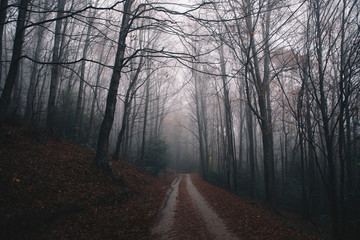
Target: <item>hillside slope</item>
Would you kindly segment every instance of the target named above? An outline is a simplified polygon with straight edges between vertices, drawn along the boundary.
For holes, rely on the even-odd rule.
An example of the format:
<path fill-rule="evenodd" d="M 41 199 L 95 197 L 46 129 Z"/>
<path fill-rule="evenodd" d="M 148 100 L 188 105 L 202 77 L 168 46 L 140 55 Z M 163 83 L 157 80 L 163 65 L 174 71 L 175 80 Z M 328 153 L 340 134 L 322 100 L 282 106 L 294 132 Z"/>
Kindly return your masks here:
<path fill-rule="evenodd" d="M 14 128 L 8 128 L 0 136 L 0 239 L 143 239 L 147 239 L 161 203 L 171 179 L 162 183 L 159 179 L 143 173 L 134 165 L 122 162 L 113 162 L 113 176 L 104 175 L 94 164 L 94 152 L 82 148 L 74 144 L 62 140 L 58 141 L 39 135 L 24 129 Z"/>

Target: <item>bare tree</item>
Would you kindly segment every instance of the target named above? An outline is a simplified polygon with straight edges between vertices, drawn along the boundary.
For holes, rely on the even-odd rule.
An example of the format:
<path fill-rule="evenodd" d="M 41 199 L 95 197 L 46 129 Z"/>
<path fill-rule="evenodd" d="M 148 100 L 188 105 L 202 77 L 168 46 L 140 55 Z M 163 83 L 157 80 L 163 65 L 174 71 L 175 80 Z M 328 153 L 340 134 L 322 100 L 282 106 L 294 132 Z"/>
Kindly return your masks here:
<path fill-rule="evenodd" d="M 43 48 L 44 36 L 45 29 L 44 26 L 37 26 L 38 30 L 37 31 L 37 36 L 36 34 L 37 39 L 36 46 L 34 50 L 34 60 L 30 76 L 30 82 L 28 91 L 27 96 L 26 104 L 25 117 L 26 121 L 31 122 L 32 122 L 34 113 L 34 102 L 38 76 L 39 72 L 39 67 L 40 67 L 38 63 L 36 63 L 40 61 L 40 55 Z M 44 12 L 41 17 L 40 21 L 45 21 L 47 14 Z M 45 2 L 44 10 L 48 8 L 47 3 L 49 2 Z"/>
<path fill-rule="evenodd" d="M 120 77 L 123 66 L 125 59 L 126 39 L 130 28 L 132 23 L 131 12 L 131 7 L 135 0 L 127 0 L 124 2 L 122 22 L 119 35 L 117 51 L 114 64 L 110 85 L 107 97 L 105 114 L 99 132 L 95 161 L 97 165 L 104 169 L 106 171 L 111 171 L 110 163 L 107 155 L 108 153 L 108 147 L 109 137 L 112 126 L 114 120 L 114 116 L 116 104 L 116 100 Z"/>
<path fill-rule="evenodd" d="M 28 6 L 31 0 L 21 0 L 18 9 L 18 14 L 16 30 L 13 48 L 13 52 L 10 65 L 10 68 L 5 81 L 5 85 L 0 99 L 0 128 L 2 127 L 4 120 L 6 114 L 11 100 L 11 96 L 12 92 L 16 79 L 19 69 L 19 64 L 20 64 L 22 48 L 25 34 L 25 27 L 26 15 L 28 10 Z"/>
<path fill-rule="evenodd" d="M 82 109 L 83 99 L 84 86 L 85 78 L 85 73 L 86 61 L 82 61 L 81 63 L 80 72 L 80 80 L 78 94 L 76 107 L 75 118 L 75 126 L 74 133 L 75 137 L 78 137 L 80 131 L 81 121 L 81 117 L 83 113 L 83 107 Z M 83 59 L 87 59 L 88 50 L 90 45 L 90 41 L 91 33 L 92 31 L 96 13 L 96 11 L 94 10 L 88 13 L 89 22 L 87 26 L 85 43 L 84 44 L 82 56 Z M 95 6 L 97 5 L 98 1 L 96 1 Z"/>
<path fill-rule="evenodd" d="M 131 103 L 135 94 L 135 88 L 138 81 L 139 75 L 142 69 L 143 65 L 143 57 L 141 57 L 140 60 L 139 64 L 137 66 L 136 70 L 134 69 L 135 73 L 131 76 L 130 77 L 130 82 L 128 87 L 126 93 L 124 101 L 124 106 L 122 120 L 121 126 L 117 139 L 115 153 L 114 151 L 113 158 L 115 160 L 119 160 L 120 151 L 121 145 L 124 139 L 124 136 L 126 128 L 128 127 L 127 124 L 130 113 L 130 111 Z"/>
<path fill-rule="evenodd" d="M 3 47 L 3 43 L 2 45 L 3 39 L 3 35 L 5 23 L 7 11 L 8 5 L 8 0 L 1 0 L 0 7 L 0 63 L 1 61 L 0 68 L 0 85 L 1 87 L 2 73 L 2 69 L 3 63 L 2 65 Z"/>
<path fill-rule="evenodd" d="M 54 134 L 55 128 L 54 124 L 56 112 L 56 98 L 58 89 L 59 81 L 59 72 L 60 64 L 59 66 L 60 54 L 60 47 L 62 34 L 61 30 L 63 21 L 62 17 L 64 14 L 64 9 L 66 0 L 59 0 L 57 7 L 57 18 L 55 28 L 54 44 L 53 48 L 52 57 L 52 64 L 53 62 L 51 73 L 51 77 L 50 90 L 48 102 L 47 121 L 47 126 L 49 133 Z"/>

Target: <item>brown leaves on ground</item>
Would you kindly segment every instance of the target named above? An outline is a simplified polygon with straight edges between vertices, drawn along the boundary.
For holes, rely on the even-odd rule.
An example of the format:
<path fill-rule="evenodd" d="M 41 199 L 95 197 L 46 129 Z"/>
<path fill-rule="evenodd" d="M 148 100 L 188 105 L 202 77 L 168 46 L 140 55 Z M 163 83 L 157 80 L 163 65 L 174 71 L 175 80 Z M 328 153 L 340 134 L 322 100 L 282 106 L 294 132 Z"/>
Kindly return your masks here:
<path fill-rule="evenodd" d="M 82 148 L 74 144 L 62 140 L 58 141 L 37 135 L 24 129 L 8 128 L 0 136 L 0 239 L 143 239 L 147 239 L 163 198 L 171 179 L 164 182 L 147 174 L 142 173 L 136 166 L 123 162 L 113 162 L 113 176 L 105 175 L 94 163 L 94 152 Z"/>
<path fill-rule="evenodd" d="M 209 232 L 206 228 L 206 224 L 197 208 L 195 206 L 191 198 L 187 189 L 187 183 L 184 175 L 179 184 L 179 190 L 177 198 L 176 213 L 176 218 L 174 224 L 173 230 L 176 234 L 176 239 L 215 239 Z"/>
<path fill-rule="evenodd" d="M 248 240 L 252 239 L 256 240 L 261 239 L 272 240 L 287 239 L 291 240 L 296 239 L 325 239 L 322 237 L 318 236 L 293 228 L 278 216 L 260 203 L 240 198 L 222 189 L 212 185 L 202 180 L 198 175 L 192 174 L 191 178 L 194 184 L 202 195 L 210 204 L 218 215 L 226 224 L 239 238 Z"/>

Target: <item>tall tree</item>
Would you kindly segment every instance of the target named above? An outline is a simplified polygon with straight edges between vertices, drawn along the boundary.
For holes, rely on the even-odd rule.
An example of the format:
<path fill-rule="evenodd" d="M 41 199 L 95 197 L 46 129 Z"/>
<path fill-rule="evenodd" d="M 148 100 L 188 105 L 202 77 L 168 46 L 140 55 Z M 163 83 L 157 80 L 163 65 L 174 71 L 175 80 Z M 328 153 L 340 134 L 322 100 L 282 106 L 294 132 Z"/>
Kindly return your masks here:
<path fill-rule="evenodd" d="M 246 120 L 248 136 L 248 157 L 249 161 L 250 181 L 250 193 L 251 197 L 255 197 L 256 191 L 255 167 L 255 161 L 254 136 L 253 115 L 248 101 L 247 100 L 246 107 Z M 251 100 L 252 96 L 252 88 L 248 88 L 247 91 L 248 91 L 248 95 Z"/>
<path fill-rule="evenodd" d="M 115 160 L 119 160 L 120 151 L 121 145 L 123 141 L 126 128 L 128 128 L 127 123 L 129 118 L 130 112 L 131 103 L 135 94 L 135 87 L 140 73 L 143 66 L 142 61 L 143 61 L 143 57 L 141 57 L 140 62 L 135 72 L 131 77 L 130 75 L 130 82 L 127 90 L 126 93 L 124 101 L 124 106 L 122 120 L 121 127 L 117 138 L 115 151 L 113 155 L 113 159 Z"/>
<path fill-rule="evenodd" d="M 3 35 L 5 23 L 7 10 L 8 6 L 8 0 L 1 0 L 0 7 L 0 63 L 1 61 L 0 67 L 0 85 L 1 87 L 2 77 L 2 64 L 3 50 Z"/>
<path fill-rule="evenodd" d="M 10 65 L 9 71 L 6 78 L 5 84 L 0 100 L 0 128 L 2 127 L 4 120 L 6 114 L 11 100 L 11 96 L 19 69 L 21 57 L 22 48 L 24 40 L 25 32 L 25 27 L 26 15 L 28 11 L 28 6 L 31 0 L 21 0 L 18 7 L 18 13 L 16 29 L 13 48 L 13 52 Z"/>
<path fill-rule="evenodd" d="M 39 61 L 43 43 L 45 39 L 44 38 L 44 34 L 45 30 L 44 26 L 37 26 L 37 39 L 36 46 L 34 50 L 34 60 L 33 65 L 31 70 L 29 87 L 27 95 L 25 114 L 25 117 L 26 121 L 31 122 L 33 117 L 34 104 L 36 87 L 37 85 L 37 77 L 39 73 L 39 64 L 36 62 Z M 43 12 L 40 21 L 45 21 L 47 13 Z M 47 9 L 48 3 L 46 0 L 44 8 Z"/>
<path fill-rule="evenodd" d="M 252 12 L 253 3 L 248 0 L 245 0 L 244 12 L 246 17 L 245 18 L 247 31 L 249 36 L 249 43 L 247 63 L 246 66 L 251 74 L 255 87 L 257 95 L 257 102 L 259 109 L 259 113 L 255 113 L 259 121 L 262 132 L 263 153 L 264 163 L 264 175 L 266 202 L 273 207 L 275 203 L 275 176 L 273 142 L 272 115 L 270 97 L 270 78 L 271 80 L 270 71 L 270 18 L 274 2 L 270 0 L 266 2 L 266 10 L 264 14 L 263 33 L 263 39 L 262 43 L 263 49 L 263 76 L 260 71 L 261 67 L 259 59 L 259 50 L 255 41 L 255 31 L 259 30 L 255 26 Z M 248 102 L 252 101 L 248 94 Z M 252 110 L 256 110 L 253 107 Z"/>
<path fill-rule="evenodd" d="M 124 3 L 122 21 L 119 34 L 117 50 L 111 79 L 108 93 L 107 97 L 105 113 L 99 132 L 96 154 L 95 160 L 96 164 L 106 171 L 111 171 L 111 166 L 108 157 L 108 149 L 109 137 L 112 126 L 114 119 L 114 115 L 116 106 L 116 102 L 117 94 L 121 72 L 125 60 L 126 40 L 129 30 L 131 26 L 131 7 L 135 0 L 126 0 Z"/>
<path fill-rule="evenodd" d="M 150 62 L 148 58 L 148 70 L 146 83 L 145 92 L 145 98 L 144 115 L 142 131 L 141 149 L 140 154 L 140 165 L 143 169 L 145 166 L 145 155 L 146 137 L 148 121 L 148 116 L 149 110 L 148 112 L 149 107 L 150 95 Z"/>
<path fill-rule="evenodd" d="M 55 125 L 56 105 L 56 100 L 59 83 L 60 55 L 60 47 L 62 34 L 62 27 L 64 11 L 66 0 L 59 0 L 57 7 L 57 18 L 55 26 L 55 30 L 54 43 L 52 55 L 52 65 L 51 74 L 50 91 L 48 100 L 47 123 L 47 128 L 50 134 L 54 134 L 55 128 L 54 123 Z"/>
<path fill-rule="evenodd" d="M 226 65 L 224 57 L 224 53 L 223 44 L 221 44 L 219 49 L 220 53 L 220 63 L 222 83 L 222 87 L 224 92 L 224 101 L 225 119 L 225 123 L 227 142 L 227 160 L 226 158 L 227 164 L 227 185 L 230 190 L 231 182 L 230 178 L 231 176 L 230 165 L 232 165 L 233 174 L 233 180 L 234 190 L 236 193 L 237 187 L 237 167 L 235 154 L 234 150 L 233 131 L 233 125 L 231 107 L 230 99 L 229 94 L 229 84 L 227 80 Z"/>
<path fill-rule="evenodd" d="M 83 105 L 83 94 L 84 90 L 85 74 L 86 61 L 85 60 L 81 62 L 80 73 L 80 80 L 78 94 L 76 107 L 75 118 L 75 124 L 74 134 L 76 138 L 79 136 L 80 129 L 81 123 L 81 116 L 83 112 L 82 103 Z M 93 25 L 95 18 L 96 12 L 94 9 L 93 11 L 89 11 L 88 18 L 89 18 L 89 22 L 87 26 L 85 43 L 84 44 L 82 56 L 83 59 L 87 59 L 88 51 L 90 44 L 91 30 L 92 32 Z M 94 5 L 97 5 L 97 1 L 96 4 Z"/>

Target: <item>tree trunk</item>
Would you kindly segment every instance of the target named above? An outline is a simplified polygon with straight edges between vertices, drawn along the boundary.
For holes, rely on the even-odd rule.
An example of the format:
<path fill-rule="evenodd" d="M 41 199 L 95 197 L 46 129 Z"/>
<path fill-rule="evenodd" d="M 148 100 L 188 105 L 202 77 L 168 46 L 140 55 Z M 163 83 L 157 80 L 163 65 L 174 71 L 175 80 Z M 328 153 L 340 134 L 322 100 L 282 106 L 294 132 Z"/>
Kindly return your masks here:
<path fill-rule="evenodd" d="M 200 88 L 200 95 L 201 113 L 200 111 L 203 126 L 202 133 L 203 133 L 204 147 L 205 152 L 204 155 L 204 161 L 203 168 L 204 166 L 203 173 L 204 179 L 206 180 L 208 179 L 209 169 L 209 165 L 208 167 L 209 161 L 209 150 L 208 137 L 207 110 L 205 100 L 206 100 L 206 96 L 204 96 L 204 90 L 205 86 L 202 85 Z"/>
<path fill-rule="evenodd" d="M 315 163 L 314 150 L 312 146 L 311 145 L 314 141 L 313 131 L 311 125 L 310 103 L 309 97 L 310 98 L 308 91 L 306 91 L 306 129 L 307 137 L 308 141 L 307 148 L 308 155 L 309 175 L 308 187 L 309 191 L 309 209 L 310 217 L 312 217 L 316 214 L 317 208 L 317 202 L 318 200 L 316 196 L 317 195 L 316 190 L 317 186 L 316 175 L 316 168 Z"/>
<path fill-rule="evenodd" d="M 204 151 L 205 153 L 204 141 L 203 136 L 203 123 L 201 113 L 201 104 L 200 99 L 201 97 L 199 92 L 198 79 L 195 72 L 193 72 L 194 80 L 194 84 L 195 88 L 194 90 L 196 113 L 196 117 L 198 128 L 198 139 L 199 143 L 200 163 L 200 176 L 202 176 L 202 178 L 206 179 L 205 160 L 206 157 Z"/>
<path fill-rule="evenodd" d="M 52 59 L 52 63 L 53 63 L 51 71 L 51 75 L 50 90 L 48 102 L 47 123 L 47 128 L 50 134 L 55 134 L 55 128 L 54 124 L 56 111 L 56 97 L 58 89 L 59 81 L 59 68 L 60 50 L 61 36 L 62 20 L 61 18 L 64 14 L 64 9 L 66 0 L 58 0 L 57 18 L 55 28 L 55 36 Z"/>
<path fill-rule="evenodd" d="M 227 139 L 227 143 L 228 159 L 227 159 L 229 167 L 230 168 L 230 164 L 232 164 L 233 178 L 234 191 L 236 192 L 237 190 L 237 170 L 235 154 L 234 155 L 233 140 L 232 120 L 231 107 L 229 93 L 229 89 L 227 85 L 226 70 L 224 57 L 223 46 L 222 44 L 220 47 L 220 60 L 223 89 L 224 91 L 224 99 L 225 119 L 226 133 Z M 231 174 L 229 170 L 229 168 L 228 173 L 230 176 Z"/>
<path fill-rule="evenodd" d="M 128 151 L 132 150 L 133 145 L 134 137 L 135 122 L 137 114 L 136 105 L 136 99 L 135 97 L 132 106 L 132 110 L 131 121 L 130 125 L 129 134 L 130 138 L 128 143 L 127 150 Z"/>
<path fill-rule="evenodd" d="M 96 82 L 93 92 L 94 90 L 94 94 L 92 100 L 90 112 L 89 125 L 89 131 L 87 131 L 87 137 L 86 137 L 90 142 L 90 139 L 94 139 L 90 136 L 93 126 L 95 110 L 95 104 L 97 99 L 98 91 L 98 85 L 99 85 L 103 67 L 100 65 L 99 64 L 97 71 Z M 100 57 L 99 61 L 101 62 L 103 58 L 104 48 L 101 48 Z"/>
<path fill-rule="evenodd" d="M 117 138 L 116 149 L 113 155 L 113 160 L 118 161 L 120 156 L 120 150 L 124 136 L 125 131 L 127 127 L 127 123 L 130 112 L 130 110 L 131 102 L 135 93 L 130 92 L 134 90 L 134 85 L 135 87 L 140 72 L 142 68 L 142 57 L 139 64 L 139 65 L 133 77 L 132 77 L 126 93 L 124 103 L 124 107 L 122 121 L 121 128 L 120 130 Z M 149 81 L 149 80 L 150 79 L 146 80 Z M 148 87 L 148 86 L 149 85 L 145 86 Z"/>
<path fill-rule="evenodd" d="M 32 68 L 30 78 L 30 82 L 27 97 L 25 115 L 25 120 L 30 123 L 32 122 L 33 118 L 34 103 L 36 90 L 37 82 L 37 76 L 39 73 L 39 65 L 35 62 L 34 61 Z M 38 26 L 37 39 L 36 47 L 35 48 L 34 57 L 35 61 L 39 60 L 43 42 L 44 40 L 44 32 L 45 28 L 42 26 Z M 45 12 L 42 16 L 41 21 L 46 20 L 46 16 Z M 46 0 L 44 8 L 47 9 L 47 4 L 48 2 Z"/>
<path fill-rule="evenodd" d="M 110 132 L 113 124 L 116 105 L 117 94 L 121 72 L 125 58 L 126 38 L 129 32 L 131 15 L 131 7 L 134 1 L 135 0 L 126 0 L 124 4 L 123 15 L 121 27 L 119 35 L 117 51 L 112 75 L 109 89 L 107 97 L 105 113 L 103 121 L 102 121 L 99 133 L 96 154 L 95 161 L 97 165 L 107 172 L 111 172 L 111 167 L 110 162 L 107 155 L 108 153 L 108 145 Z"/>
<path fill-rule="evenodd" d="M 3 35 L 5 23 L 7 11 L 8 4 L 8 0 L 1 0 L 0 7 L 0 87 L 2 84 L 1 85 L 2 79 L 2 60 L 3 56 L 2 52 L 3 48 Z"/>
<path fill-rule="evenodd" d="M 76 109 L 75 116 L 75 127 L 74 132 L 75 138 L 79 137 L 81 122 L 81 118 L 83 110 L 82 111 L 83 94 L 84 90 L 85 72 L 86 62 L 87 61 L 83 60 L 81 64 L 80 71 L 80 80 L 78 94 Z M 87 55 L 88 49 L 90 45 L 90 38 L 94 20 L 95 14 L 96 12 L 91 13 L 91 10 L 89 13 L 90 20 L 87 27 L 87 32 L 83 50 L 82 58 L 85 59 L 87 58 Z"/>
<path fill-rule="evenodd" d="M 23 41 L 24 43 L 25 27 L 25 19 L 26 17 L 28 4 L 30 3 L 30 0 L 21 0 L 19 7 L 19 11 L 17 21 L 13 50 L 10 66 L 8 74 L 6 78 L 5 84 L 0 100 L 0 128 L 1 130 L 4 120 L 4 119 L 11 101 L 11 96 L 14 86 L 18 73 L 21 56 Z"/>
<path fill-rule="evenodd" d="M 250 172 L 250 196 L 254 198 L 256 193 L 256 188 L 255 169 L 255 164 L 254 147 L 254 143 L 253 128 L 254 130 L 253 122 L 253 118 L 251 110 L 247 102 L 246 107 L 246 116 L 248 136 L 248 148 Z M 250 98 L 252 94 L 249 89 Z"/>
<path fill-rule="evenodd" d="M 150 87 L 150 73 L 148 73 L 148 78 L 146 84 L 146 90 L 144 115 L 143 127 L 142 136 L 141 154 L 140 157 L 140 165 L 144 170 L 145 164 L 145 154 L 146 136 L 146 132 L 147 122 L 148 112 L 150 93 L 149 95 Z M 150 67 L 150 63 L 148 67 L 149 69 Z"/>
<path fill-rule="evenodd" d="M 218 122 L 220 130 L 219 138 L 218 139 L 219 163 L 218 170 L 219 168 L 219 173 L 222 176 L 226 175 L 225 176 L 226 189 L 230 190 L 230 176 L 227 172 L 227 168 L 228 166 L 226 165 L 227 161 L 226 162 L 227 157 L 226 144 L 224 129 L 222 109 L 223 104 L 220 103 L 220 97 L 218 93 L 217 95 L 218 111 Z M 220 167 L 221 164 L 221 169 Z"/>
<path fill-rule="evenodd" d="M 323 65 L 323 41 L 321 21 L 320 5 L 319 0 L 317 0 L 315 8 L 315 16 L 316 20 L 315 24 L 316 30 L 316 47 L 317 55 L 318 71 L 319 91 L 320 97 L 319 102 L 319 106 L 322 119 L 323 129 L 325 138 L 326 156 L 328 171 L 328 194 L 330 202 L 332 215 L 333 219 L 333 234 L 335 239 L 341 239 L 341 232 L 339 228 L 339 210 L 337 189 L 336 168 L 334 159 L 333 148 L 333 137 L 330 129 L 331 129 L 328 113 L 327 99 L 325 95 L 325 77 Z"/>
<path fill-rule="evenodd" d="M 266 203 L 273 207 L 275 203 L 275 184 L 273 138 L 271 113 L 270 90 L 270 73 L 269 69 L 270 59 L 270 50 L 269 43 L 270 37 L 269 33 L 270 25 L 270 19 L 272 8 L 272 2 L 271 0 L 267 2 L 267 9 L 265 18 L 264 41 L 264 74 L 262 79 L 260 72 L 260 65 L 254 37 L 254 30 L 251 16 L 250 1 L 246 1 L 248 5 L 246 9 L 246 24 L 250 37 L 250 49 L 252 54 L 253 68 L 250 69 L 254 78 L 258 101 L 259 111 L 259 117 L 262 133 L 264 168 L 265 193 L 266 197 Z M 251 102 L 251 99 L 247 100 Z"/>

